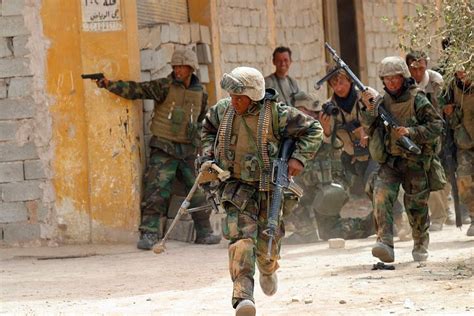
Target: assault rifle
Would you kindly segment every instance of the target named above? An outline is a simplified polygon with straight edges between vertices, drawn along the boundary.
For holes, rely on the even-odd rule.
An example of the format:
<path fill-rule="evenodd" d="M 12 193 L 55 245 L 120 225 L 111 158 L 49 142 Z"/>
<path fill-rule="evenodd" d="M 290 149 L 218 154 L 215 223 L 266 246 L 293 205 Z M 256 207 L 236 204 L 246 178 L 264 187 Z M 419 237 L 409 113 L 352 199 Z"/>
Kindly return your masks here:
<path fill-rule="evenodd" d="M 100 80 L 105 78 L 104 74 L 102 73 L 92 73 L 90 74 L 81 74 L 82 79 L 83 79 Z"/>
<path fill-rule="evenodd" d="M 452 190 L 452 195 L 454 203 L 455 215 L 456 227 L 462 227 L 462 217 L 460 203 L 458 188 L 457 184 L 456 167 L 456 160 L 454 156 L 456 149 L 453 132 L 449 124 L 449 120 L 445 116 L 445 135 L 443 147 L 443 152 L 447 171 Z M 452 104 L 454 102 L 453 93 L 452 92 L 449 97 Z"/>
<path fill-rule="evenodd" d="M 331 55 L 337 66 L 336 65 L 335 69 L 325 76 L 315 84 L 315 90 L 319 90 L 323 83 L 330 79 L 333 76 L 342 68 L 352 80 L 357 87 L 358 87 L 360 91 L 364 92 L 368 89 L 358 78 L 351 70 L 345 62 L 339 57 L 334 49 L 326 42 L 325 46 Z M 389 126 L 392 128 L 396 128 L 400 126 L 387 110 L 383 106 L 383 98 L 380 97 L 375 100 L 370 100 L 371 103 L 374 103 L 375 107 L 378 108 L 379 117 L 383 121 L 384 125 Z M 421 150 L 409 137 L 403 136 L 397 141 L 398 145 L 409 152 L 417 155 L 421 154 Z"/>
<path fill-rule="evenodd" d="M 275 234 L 279 224 L 279 216 L 284 197 L 284 193 L 285 189 L 291 191 L 300 197 L 303 195 L 303 191 L 288 175 L 288 161 L 295 147 L 295 142 L 291 139 L 287 138 L 281 143 L 278 158 L 273 162 L 272 175 L 272 182 L 274 183 L 274 187 L 271 204 L 267 216 L 267 227 L 263 233 L 269 237 L 267 255 L 267 260 L 269 260 L 271 256 L 272 243 L 275 237 Z"/>

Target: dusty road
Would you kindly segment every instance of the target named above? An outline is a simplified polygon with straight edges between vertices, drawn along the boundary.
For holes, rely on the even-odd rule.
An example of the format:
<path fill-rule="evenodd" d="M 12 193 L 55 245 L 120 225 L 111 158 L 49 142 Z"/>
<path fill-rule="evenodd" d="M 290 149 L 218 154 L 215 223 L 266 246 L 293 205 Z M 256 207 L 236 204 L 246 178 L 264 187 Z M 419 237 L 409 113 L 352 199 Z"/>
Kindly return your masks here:
<path fill-rule="evenodd" d="M 222 241 L 220 245 L 204 246 L 174 242 L 170 242 L 166 253 L 160 255 L 136 250 L 134 245 L 113 245 L 72 246 L 55 248 L 0 249 L 0 314 L 41 315 L 63 314 L 166 315 L 234 315 L 230 305 L 231 283 L 228 275 L 226 242 Z M 274 297 L 266 297 L 256 285 L 257 315 L 413 315 L 474 314 L 474 281 L 472 276 L 474 265 L 474 238 L 465 236 L 467 225 L 461 231 L 452 226 L 446 226 L 442 232 L 431 233 L 430 257 L 428 263 L 421 265 L 413 262 L 411 256 L 412 242 L 396 242 L 396 270 L 371 270 L 372 265 L 377 262 L 369 253 L 375 238 L 346 241 L 345 249 L 329 249 L 326 241 L 302 246 L 285 246 L 282 253 L 279 289 Z"/>

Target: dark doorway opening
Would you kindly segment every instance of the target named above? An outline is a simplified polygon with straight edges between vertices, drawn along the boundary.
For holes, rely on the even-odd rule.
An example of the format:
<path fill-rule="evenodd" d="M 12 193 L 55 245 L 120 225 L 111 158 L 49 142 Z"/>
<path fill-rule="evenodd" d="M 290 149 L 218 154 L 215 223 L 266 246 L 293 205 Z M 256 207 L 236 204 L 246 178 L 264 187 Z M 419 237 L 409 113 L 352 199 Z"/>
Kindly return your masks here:
<path fill-rule="evenodd" d="M 355 0 L 337 0 L 338 26 L 339 30 L 340 56 L 352 70 L 356 76 L 360 77 L 359 53 L 358 44 L 358 34 L 356 17 Z"/>

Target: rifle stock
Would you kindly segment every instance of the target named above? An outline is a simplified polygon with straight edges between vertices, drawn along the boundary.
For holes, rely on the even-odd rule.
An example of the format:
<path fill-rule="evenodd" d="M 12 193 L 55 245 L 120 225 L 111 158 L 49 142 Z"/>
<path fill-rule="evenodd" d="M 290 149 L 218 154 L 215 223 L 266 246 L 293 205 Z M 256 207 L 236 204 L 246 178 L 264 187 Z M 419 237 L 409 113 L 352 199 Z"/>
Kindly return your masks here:
<path fill-rule="evenodd" d="M 453 156 L 452 148 L 454 143 L 454 136 L 452 131 L 449 125 L 449 121 L 445 118 L 446 126 L 445 143 L 443 148 L 444 156 L 446 163 L 447 170 L 452 189 L 452 195 L 454 203 L 455 215 L 456 227 L 462 227 L 462 217 L 458 190 L 456 173 L 456 169 L 455 160 Z"/>

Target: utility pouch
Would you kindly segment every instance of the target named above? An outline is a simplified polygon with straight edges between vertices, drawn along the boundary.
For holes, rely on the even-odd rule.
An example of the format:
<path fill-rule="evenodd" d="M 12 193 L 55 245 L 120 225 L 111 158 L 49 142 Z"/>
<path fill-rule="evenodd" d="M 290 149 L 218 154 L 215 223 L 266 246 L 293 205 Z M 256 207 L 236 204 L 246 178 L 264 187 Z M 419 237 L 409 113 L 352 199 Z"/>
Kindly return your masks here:
<path fill-rule="evenodd" d="M 374 129 L 373 133 L 370 137 L 368 147 L 371 157 L 373 160 L 379 163 L 384 163 L 387 159 L 388 155 L 385 149 L 384 136 L 384 129 L 379 126 Z"/>
<path fill-rule="evenodd" d="M 247 154 L 243 158 L 240 163 L 241 163 L 241 179 L 245 181 L 252 182 L 259 181 L 259 165 L 258 158 L 252 155 Z"/>
<path fill-rule="evenodd" d="M 178 134 L 179 132 L 183 127 L 183 123 L 185 116 L 185 111 L 180 107 L 175 107 L 171 113 L 171 119 L 170 117 L 171 123 L 171 132 L 174 134 Z"/>
<path fill-rule="evenodd" d="M 225 184 L 224 188 L 222 189 L 221 198 L 221 203 L 225 206 L 226 203 L 229 203 L 233 205 L 241 211 L 244 211 L 247 205 L 255 193 L 257 189 L 255 187 L 241 183 L 237 181 L 233 181 Z M 256 214 L 248 214 L 253 216 L 256 221 L 257 218 Z"/>
<path fill-rule="evenodd" d="M 428 171 L 428 179 L 429 183 L 430 191 L 437 191 L 443 189 L 447 182 L 446 176 L 444 170 L 444 169 L 438 156 L 434 156 L 432 160 L 431 161 Z"/>

